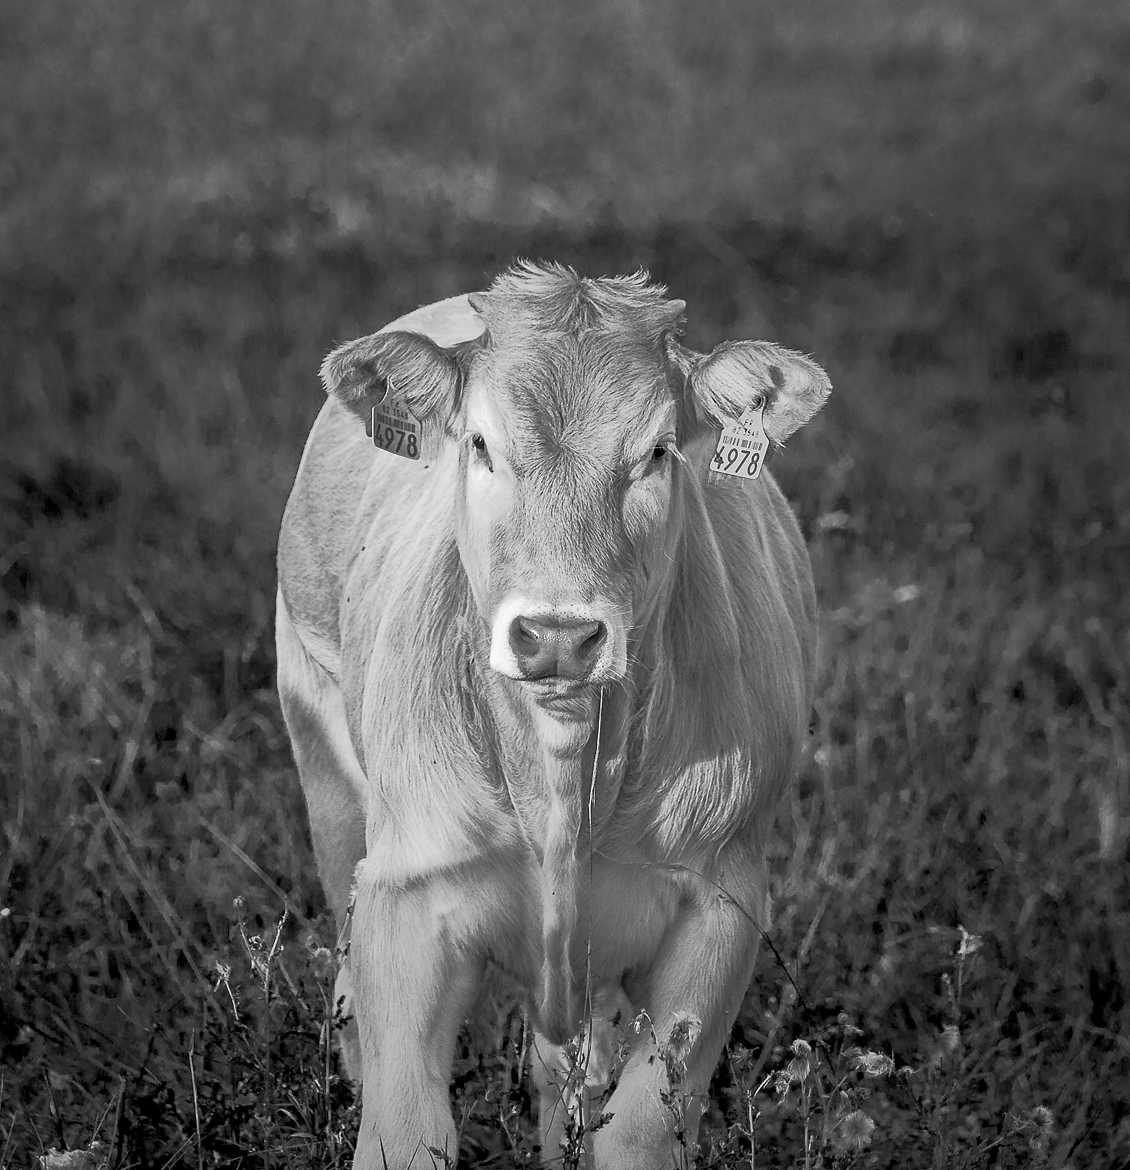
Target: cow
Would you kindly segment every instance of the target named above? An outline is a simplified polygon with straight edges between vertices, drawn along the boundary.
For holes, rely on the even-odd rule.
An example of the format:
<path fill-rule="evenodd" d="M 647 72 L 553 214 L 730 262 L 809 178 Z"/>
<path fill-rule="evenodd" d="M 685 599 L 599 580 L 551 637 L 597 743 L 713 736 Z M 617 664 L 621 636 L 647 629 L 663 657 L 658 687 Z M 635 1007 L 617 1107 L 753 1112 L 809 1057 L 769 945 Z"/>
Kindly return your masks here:
<path fill-rule="evenodd" d="M 305 795 L 318 870 L 333 914 L 350 935 L 336 990 L 353 1022 L 342 1035 L 345 1069 L 360 1085 L 362 1112 L 354 1166 L 403 1170 L 457 1157 L 448 1087 L 458 1032 L 485 987 L 504 979 L 529 1011 L 543 1165 L 559 1164 L 569 1142 L 599 1168 L 651 1170 L 687 1163 L 710 1079 L 748 985 L 769 912 L 765 851 L 775 803 L 798 770 L 813 695 L 817 613 L 809 560 L 794 517 L 763 459 L 823 405 L 831 385 L 810 358 L 765 341 L 725 342 L 703 355 L 680 342 L 687 307 L 644 274 L 584 279 L 563 265 L 518 263 L 482 291 L 433 303 L 332 351 L 320 369 L 328 398 L 312 428 L 282 522 L 278 558 L 277 643 L 280 699 Z"/>

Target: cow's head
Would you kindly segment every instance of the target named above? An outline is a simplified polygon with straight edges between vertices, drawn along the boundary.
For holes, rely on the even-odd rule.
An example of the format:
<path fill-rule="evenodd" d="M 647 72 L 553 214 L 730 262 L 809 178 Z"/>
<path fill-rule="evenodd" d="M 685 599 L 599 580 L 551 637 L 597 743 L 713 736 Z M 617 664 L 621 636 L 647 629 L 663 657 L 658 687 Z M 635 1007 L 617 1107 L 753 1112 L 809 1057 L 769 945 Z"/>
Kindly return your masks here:
<path fill-rule="evenodd" d="M 564 268 L 521 265 L 500 277 L 487 292 L 469 299 L 486 326 L 479 337 L 446 348 L 415 332 L 384 332 L 347 344 L 328 356 L 322 370 L 327 389 L 365 419 L 387 393 L 424 423 L 436 441 L 448 444 L 458 473 L 453 504 L 460 555 L 478 608 L 489 630 L 491 668 L 527 685 L 543 709 L 560 722 L 590 719 L 594 686 L 624 678 L 636 643 L 671 577 L 681 531 L 685 490 L 702 473 L 720 427 L 738 418 L 750 405 L 763 404 L 766 433 L 778 445 L 817 411 L 830 389 L 824 372 L 807 358 L 766 342 L 727 342 L 703 356 L 678 343 L 685 306 L 643 275 L 587 280 Z"/>

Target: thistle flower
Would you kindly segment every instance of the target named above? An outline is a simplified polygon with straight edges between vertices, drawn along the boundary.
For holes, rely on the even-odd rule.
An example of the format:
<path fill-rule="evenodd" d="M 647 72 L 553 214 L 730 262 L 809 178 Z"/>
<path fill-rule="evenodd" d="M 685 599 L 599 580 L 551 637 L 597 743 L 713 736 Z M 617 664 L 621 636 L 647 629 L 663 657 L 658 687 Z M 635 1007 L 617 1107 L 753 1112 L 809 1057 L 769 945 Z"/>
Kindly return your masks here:
<path fill-rule="evenodd" d="M 883 1053 L 870 1050 L 864 1051 L 857 1050 L 853 1053 L 851 1063 L 853 1068 L 863 1072 L 866 1077 L 884 1077 L 889 1076 L 895 1071 L 895 1063 L 893 1058 Z"/>
<path fill-rule="evenodd" d="M 1031 1114 L 1031 1120 L 1034 1130 L 1028 1141 L 1029 1147 L 1035 1155 L 1041 1158 L 1047 1154 L 1054 1131 L 1054 1116 L 1049 1108 L 1041 1105 L 1034 1108 Z"/>
<path fill-rule="evenodd" d="M 687 1067 L 687 1059 L 698 1038 L 698 1033 L 702 1032 L 702 1020 L 695 1016 L 680 1016 L 676 1020 L 667 1036 L 667 1045 L 663 1052 L 663 1059 L 669 1065 Z"/>
<path fill-rule="evenodd" d="M 833 1143 L 838 1150 L 845 1153 L 862 1150 L 870 1145 L 876 1124 L 872 1118 L 861 1110 L 853 1110 L 845 1115 L 837 1124 L 833 1138 Z"/>
<path fill-rule="evenodd" d="M 335 967 L 334 957 L 331 951 L 326 946 L 318 946 L 311 949 L 310 956 L 311 965 L 316 977 L 320 979 L 327 979 L 333 975 Z"/>
<path fill-rule="evenodd" d="M 663 1052 L 663 1057 L 670 1078 L 675 1079 L 686 1072 L 686 1063 L 701 1032 L 702 1022 L 698 1017 L 686 1015 L 677 1017 L 670 1030 Z"/>
<path fill-rule="evenodd" d="M 797 1039 L 791 1044 L 791 1049 L 794 1054 L 793 1058 L 787 1063 L 785 1071 L 791 1082 L 798 1084 L 803 1083 L 811 1074 L 815 1066 L 815 1061 L 813 1051 L 810 1045 L 802 1039 Z"/>

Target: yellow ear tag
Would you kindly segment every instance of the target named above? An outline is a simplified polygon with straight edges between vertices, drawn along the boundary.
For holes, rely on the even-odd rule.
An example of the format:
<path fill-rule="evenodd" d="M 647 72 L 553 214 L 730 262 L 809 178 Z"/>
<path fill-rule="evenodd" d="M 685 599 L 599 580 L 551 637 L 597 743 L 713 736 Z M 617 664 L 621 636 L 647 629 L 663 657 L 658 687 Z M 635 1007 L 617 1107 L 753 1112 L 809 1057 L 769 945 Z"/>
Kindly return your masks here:
<path fill-rule="evenodd" d="M 372 407 L 371 434 L 375 446 L 392 454 L 413 460 L 419 460 L 421 456 L 421 424 L 406 410 L 390 403 L 386 402 Z"/>
<path fill-rule="evenodd" d="M 769 446 L 769 440 L 765 432 L 763 419 L 764 403 L 745 411 L 738 420 L 722 430 L 709 465 L 711 471 L 748 480 L 755 480 L 761 473 Z"/>

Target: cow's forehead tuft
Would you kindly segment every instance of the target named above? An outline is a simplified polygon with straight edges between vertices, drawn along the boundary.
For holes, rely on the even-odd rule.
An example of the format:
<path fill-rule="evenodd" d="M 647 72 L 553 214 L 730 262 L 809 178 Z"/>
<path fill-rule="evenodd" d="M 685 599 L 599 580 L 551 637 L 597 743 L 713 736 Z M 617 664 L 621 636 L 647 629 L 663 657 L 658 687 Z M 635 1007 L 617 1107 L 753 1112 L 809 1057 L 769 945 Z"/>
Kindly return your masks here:
<path fill-rule="evenodd" d="M 665 287 L 652 281 L 643 269 L 629 276 L 582 278 L 573 269 L 557 264 L 538 265 L 523 261 L 500 275 L 480 301 L 490 332 L 500 340 L 512 333 L 564 334 L 578 337 L 591 333 L 613 333 L 647 344 L 656 344 L 664 332 L 679 329 L 683 305 L 668 300 Z"/>

